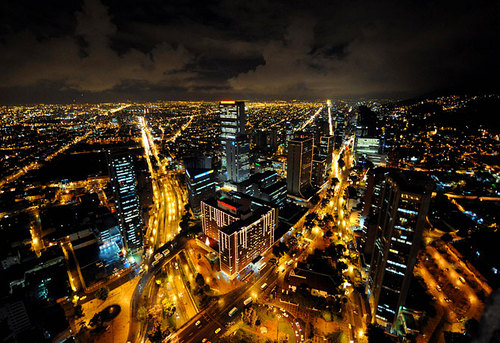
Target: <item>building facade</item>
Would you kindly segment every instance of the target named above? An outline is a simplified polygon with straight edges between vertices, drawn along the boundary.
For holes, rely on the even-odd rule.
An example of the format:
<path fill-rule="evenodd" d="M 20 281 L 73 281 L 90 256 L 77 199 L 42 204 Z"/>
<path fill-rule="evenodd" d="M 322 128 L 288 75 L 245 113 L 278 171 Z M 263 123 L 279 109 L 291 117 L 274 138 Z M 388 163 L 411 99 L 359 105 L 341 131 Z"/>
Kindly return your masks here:
<path fill-rule="evenodd" d="M 312 159 L 313 161 L 313 138 L 303 137 L 297 137 L 289 141 L 288 146 L 287 175 L 287 189 L 288 193 L 296 196 L 303 197 L 307 189 L 311 187 Z"/>
<path fill-rule="evenodd" d="M 338 149 L 342 146 L 344 140 L 346 123 L 345 122 L 345 114 L 341 111 L 337 111 L 335 118 L 334 124 L 335 148 Z"/>
<path fill-rule="evenodd" d="M 219 241 L 219 232 L 220 228 L 227 226 L 234 222 L 239 220 L 238 205 L 237 203 L 233 203 L 229 198 L 224 201 L 215 199 L 214 197 L 201 202 L 201 219 L 203 232 L 205 236 L 217 242 Z"/>
<path fill-rule="evenodd" d="M 226 168 L 227 162 L 227 152 L 226 148 L 228 142 L 232 142 L 236 140 L 237 135 L 241 134 L 245 134 L 246 117 L 245 110 L 245 106 L 243 101 L 238 101 L 228 100 L 226 101 L 220 101 L 219 106 L 221 130 L 221 144 L 223 149 L 222 156 L 222 166 Z"/>
<path fill-rule="evenodd" d="M 248 136 L 243 134 L 238 134 L 235 140 L 230 140 L 226 141 L 226 160 L 227 180 L 236 183 L 240 183 L 248 179 L 250 175 L 250 146 Z"/>
<path fill-rule="evenodd" d="M 187 185 L 189 197 L 189 203 L 194 214 L 199 215 L 201 208 L 201 201 L 208 199 L 215 196 L 215 173 L 213 169 L 186 168 L 186 175 Z"/>
<path fill-rule="evenodd" d="M 321 187 L 328 179 L 329 174 L 332 166 L 333 157 L 334 141 L 333 136 L 320 136 L 318 139 L 318 143 L 315 147 L 315 151 L 312 164 L 312 168 L 311 181 L 313 185 L 317 187 Z"/>
<path fill-rule="evenodd" d="M 110 171 L 111 183 L 115 197 L 115 201 L 123 243 L 125 248 L 135 252 L 143 247 L 142 218 L 140 211 L 140 204 L 137 192 L 137 182 L 132 155 L 126 153 L 110 153 L 108 162 Z"/>
<path fill-rule="evenodd" d="M 220 263 L 221 270 L 232 279 L 242 270 L 246 268 L 254 259 L 269 249 L 274 242 L 274 231 L 277 226 L 278 215 L 277 208 L 261 200 L 235 192 L 228 198 L 216 199 L 212 198 L 202 202 L 202 221 L 203 231 L 206 236 L 218 242 Z"/>
<path fill-rule="evenodd" d="M 371 259 L 369 277 L 367 288 L 372 314 L 372 321 L 384 327 L 388 332 L 393 330 L 401 309 L 405 302 L 421 242 L 422 234 L 429 206 L 433 185 L 429 179 L 414 173 L 389 172 L 386 177 L 380 200 L 377 229 L 373 253 Z"/>
<path fill-rule="evenodd" d="M 334 137 L 332 136 L 321 136 L 317 148 L 317 154 L 319 158 L 319 160 L 325 160 L 325 167 L 328 172 L 331 168 L 333 159 L 334 141 Z"/>
<path fill-rule="evenodd" d="M 363 157 L 371 161 L 375 166 L 379 166 L 385 164 L 385 160 L 386 156 L 379 153 L 380 149 L 380 138 L 358 137 L 356 135 L 355 146 L 355 152 L 358 158 Z"/>

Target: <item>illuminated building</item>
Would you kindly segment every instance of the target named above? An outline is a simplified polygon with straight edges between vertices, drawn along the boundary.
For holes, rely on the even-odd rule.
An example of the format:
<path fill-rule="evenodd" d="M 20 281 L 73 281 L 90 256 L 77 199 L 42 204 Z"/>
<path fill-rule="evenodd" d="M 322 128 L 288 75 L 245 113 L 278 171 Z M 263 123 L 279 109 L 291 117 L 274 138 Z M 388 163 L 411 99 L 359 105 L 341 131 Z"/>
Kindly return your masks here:
<path fill-rule="evenodd" d="M 279 181 L 263 189 L 261 189 L 259 195 L 255 195 L 262 199 L 266 200 L 279 207 L 283 207 L 286 203 L 287 195 L 287 186 L 286 181 L 282 180 L 284 181 Z"/>
<path fill-rule="evenodd" d="M 290 194 L 301 197 L 305 197 L 307 190 L 311 188 L 311 178 L 313 154 L 313 139 L 303 136 L 299 136 L 289 141 L 288 146 L 287 175 L 287 190 Z"/>
<path fill-rule="evenodd" d="M 293 139 L 294 135 L 294 126 L 289 122 L 286 123 L 285 132 L 285 140 L 284 144 L 286 153 L 288 150 L 288 146 L 289 142 Z"/>
<path fill-rule="evenodd" d="M 109 166 L 111 178 L 111 182 L 115 196 L 116 206 L 124 247 L 132 251 L 136 251 L 142 248 L 143 244 L 142 235 L 142 218 L 140 212 L 140 207 L 139 198 L 137 192 L 137 186 L 136 175 L 134 169 L 133 159 L 127 152 L 122 153 L 113 153 L 109 154 Z"/>
<path fill-rule="evenodd" d="M 314 186 L 321 187 L 327 180 L 328 176 L 331 169 L 333 157 L 334 141 L 333 136 L 321 136 L 319 139 L 319 144 L 315 148 L 315 153 L 313 158 L 312 167 L 312 171 L 311 180 Z"/>
<path fill-rule="evenodd" d="M 218 242 L 220 265 L 221 270 L 231 278 L 236 277 L 239 272 L 244 269 L 257 257 L 269 249 L 274 242 L 274 231 L 277 226 L 278 214 L 277 208 L 262 200 L 245 195 L 241 193 L 233 192 L 230 197 L 218 199 L 212 198 L 201 202 L 203 231 L 205 235 Z"/>
<path fill-rule="evenodd" d="M 213 169 L 205 169 L 187 168 L 186 171 L 187 186 L 189 195 L 189 203 L 193 212 L 197 215 L 200 211 L 200 205 L 201 201 L 215 196 L 215 174 Z"/>
<path fill-rule="evenodd" d="M 334 132 L 335 138 L 335 148 L 338 149 L 342 144 L 344 139 L 345 131 L 345 116 L 343 112 L 339 111 L 336 115 L 334 123 L 335 128 Z"/>
<path fill-rule="evenodd" d="M 286 204 L 287 192 L 286 181 L 280 179 L 274 170 L 268 170 L 262 173 L 253 174 L 248 180 L 238 184 L 238 191 L 271 203 L 280 207 Z"/>
<path fill-rule="evenodd" d="M 355 152 L 358 157 L 363 157 L 371 161 L 374 165 L 378 166 L 385 163 L 385 155 L 379 154 L 380 146 L 380 139 L 378 138 L 360 137 L 356 137 L 355 144 Z"/>
<path fill-rule="evenodd" d="M 317 155 L 319 160 L 323 160 L 327 161 L 325 167 L 327 171 L 331 169 L 332 162 L 333 158 L 334 140 L 334 136 L 321 136 L 320 139 L 319 144 L 317 147 Z"/>
<path fill-rule="evenodd" d="M 211 169 L 212 167 L 212 157 L 210 156 L 196 155 L 194 156 L 188 156 L 184 158 L 183 159 L 183 165 L 184 165 L 186 169 Z"/>
<path fill-rule="evenodd" d="M 224 168 L 227 164 L 227 144 L 231 145 L 235 141 L 238 134 L 244 134 L 246 121 L 245 106 L 243 101 L 238 101 L 228 100 L 219 102 L 221 134 L 221 144 L 223 149 L 222 158 L 222 165 Z"/>
<path fill-rule="evenodd" d="M 389 170 L 382 167 L 378 167 L 370 170 L 367 173 L 367 184 L 365 194 L 365 201 L 362 213 L 361 215 L 363 219 L 362 230 L 363 234 L 360 238 L 360 246 L 365 263 L 369 265 L 371 261 L 371 257 L 374 249 L 375 237 L 377 230 L 377 224 L 382 191 L 384 184 L 385 177 Z"/>
<path fill-rule="evenodd" d="M 326 163 L 324 160 L 318 160 L 314 159 L 312 163 L 311 182 L 315 187 L 321 187 L 327 180 L 327 171 L 325 167 Z"/>
<path fill-rule="evenodd" d="M 393 331 L 400 311 L 404 305 L 412 276 L 414 267 L 419 249 L 426 217 L 428 212 L 433 185 L 431 181 L 419 174 L 409 173 L 389 172 L 386 176 L 380 199 L 380 203 L 376 236 L 370 266 L 369 278 L 367 288 L 372 314 L 372 321 L 384 327 L 388 331 Z"/>
<path fill-rule="evenodd" d="M 226 143 L 226 161 L 227 179 L 235 183 L 239 183 L 244 181 L 248 179 L 250 174 L 250 148 L 249 141 L 247 135 L 238 134 L 235 140 L 228 140 Z"/>

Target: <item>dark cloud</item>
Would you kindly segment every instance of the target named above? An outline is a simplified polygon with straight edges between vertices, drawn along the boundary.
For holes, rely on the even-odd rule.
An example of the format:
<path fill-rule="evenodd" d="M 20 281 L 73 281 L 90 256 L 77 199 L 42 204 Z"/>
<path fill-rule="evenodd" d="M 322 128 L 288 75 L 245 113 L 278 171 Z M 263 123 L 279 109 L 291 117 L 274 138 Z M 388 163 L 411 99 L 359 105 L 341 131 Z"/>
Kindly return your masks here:
<path fill-rule="evenodd" d="M 205 99 L 231 96 L 247 98 L 323 98 L 373 96 L 410 96 L 435 91 L 498 91 L 499 25 L 499 3 L 495 1 L 375 1 L 323 1 L 307 3 L 296 1 L 195 1 L 175 2 L 161 1 L 103 0 L 30 2 L 22 1 L 2 2 L 0 6 L 0 101 L 4 102 L 140 100 L 181 98 L 188 99 Z"/>

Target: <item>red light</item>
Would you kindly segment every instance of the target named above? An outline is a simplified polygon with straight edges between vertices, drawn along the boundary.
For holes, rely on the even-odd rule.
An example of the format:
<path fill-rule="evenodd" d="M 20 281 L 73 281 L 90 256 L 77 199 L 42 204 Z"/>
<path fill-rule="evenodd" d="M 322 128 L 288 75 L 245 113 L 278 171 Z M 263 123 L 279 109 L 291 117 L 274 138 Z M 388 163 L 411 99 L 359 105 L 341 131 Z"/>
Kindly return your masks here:
<path fill-rule="evenodd" d="M 237 102 L 233 100 L 224 100 L 219 102 L 221 103 L 219 104 L 226 105 L 233 105 Z"/>
<path fill-rule="evenodd" d="M 237 210 L 237 208 L 224 202 L 220 200 L 217 200 L 218 204 L 225 207 L 229 208 L 236 212 Z"/>

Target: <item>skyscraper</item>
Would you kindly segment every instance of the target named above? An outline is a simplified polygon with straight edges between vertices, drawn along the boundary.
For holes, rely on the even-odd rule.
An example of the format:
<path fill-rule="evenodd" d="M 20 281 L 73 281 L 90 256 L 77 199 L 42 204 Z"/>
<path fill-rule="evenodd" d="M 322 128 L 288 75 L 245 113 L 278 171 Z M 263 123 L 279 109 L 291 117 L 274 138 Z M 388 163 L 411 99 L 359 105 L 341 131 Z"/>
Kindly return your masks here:
<path fill-rule="evenodd" d="M 140 212 L 140 207 L 139 198 L 137 192 L 137 183 L 132 156 L 126 152 L 120 153 L 108 153 L 108 160 L 112 186 L 115 196 L 115 201 L 123 243 L 124 247 L 134 252 L 142 248 L 143 244 L 142 235 L 142 218 Z"/>
<path fill-rule="evenodd" d="M 426 216 L 428 212 L 433 185 L 429 179 L 420 174 L 412 173 L 389 172 L 385 179 L 385 183 L 381 194 L 376 237 L 370 265 L 370 270 L 367 288 L 372 314 L 372 321 L 383 326 L 389 331 L 393 330 L 395 324 L 402 306 L 404 306 L 422 236 Z"/>
<path fill-rule="evenodd" d="M 245 134 L 246 117 L 245 110 L 245 106 L 243 101 L 238 101 L 229 100 L 225 101 L 220 101 L 219 106 L 221 125 L 221 144 L 223 149 L 222 158 L 222 166 L 226 168 L 227 162 L 227 142 L 231 142 L 235 141 L 238 134 Z"/>
<path fill-rule="evenodd" d="M 383 166 L 386 164 L 387 156 L 380 153 L 380 139 L 376 138 L 362 138 L 356 137 L 354 150 L 359 161 L 368 160 L 376 166 Z"/>
<path fill-rule="evenodd" d="M 326 163 L 325 168 L 328 172 L 331 169 L 333 157 L 334 143 L 334 137 L 332 136 L 321 136 L 319 142 L 319 144 L 317 148 L 317 154 L 319 158 L 318 160 L 325 160 Z"/>
<path fill-rule="evenodd" d="M 333 136 L 319 136 L 318 143 L 315 147 L 314 155 L 312 165 L 312 184 L 320 188 L 327 180 L 329 173 L 331 169 L 333 157 L 334 141 Z"/>
<path fill-rule="evenodd" d="M 254 259 L 269 249 L 274 242 L 274 231 L 277 226 L 278 214 L 277 208 L 259 199 L 247 196 L 241 193 L 233 192 L 230 197 L 218 199 L 214 198 L 202 201 L 202 225 L 204 234 L 219 243 L 220 269 L 232 279 L 242 270 L 246 268 Z"/>
<path fill-rule="evenodd" d="M 215 196 L 215 174 L 213 169 L 186 168 L 187 185 L 189 197 L 189 203 L 194 214 L 197 215 L 200 213 L 200 205 L 201 201 Z"/>
<path fill-rule="evenodd" d="M 312 165 L 311 182 L 315 187 L 319 187 L 323 186 L 327 179 L 326 160 L 319 160 L 313 159 Z"/>
<path fill-rule="evenodd" d="M 375 237 L 377 230 L 378 218 L 380 211 L 381 195 L 385 181 L 385 177 L 389 170 L 378 166 L 377 168 L 371 169 L 367 172 L 367 184 L 365 192 L 364 203 L 362 214 L 362 224 L 361 224 L 363 233 L 360 239 L 360 246 L 363 258 L 365 259 L 366 264 L 370 265 L 372 253 L 374 249 Z"/>
<path fill-rule="evenodd" d="M 338 149 L 342 146 L 344 138 L 345 132 L 345 115 L 342 111 L 338 111 L 335 117 L 335 121 L 334 124 L 335 128 L 334 132 L 335 140 L 335 148 Z"/>
<path fill-rule="evenodd" d="M 239 183 L 244 181 L 248 179 L 250 174 L 250 146 L 248 136 L 243 134 L 238 134 L 235 140 L 230 140 L 226 141 L 226 157 L 227 163 L 226 167 L 227 171 L 227 179 L 235 183 Z"/>
<path fill-rule="evenodd" d="M 304 197 L 308 189 L 311 188 L 311 178 L 313 154 L 313 139 L 300 135 L 289 141 L 288 146 L 287 175 L 287 189 L 288 193 L 300 197 Z"/>

